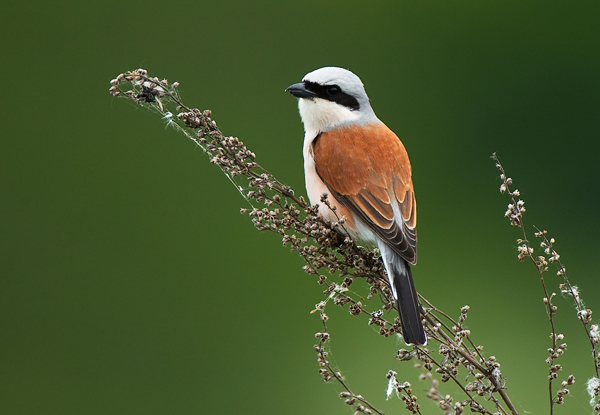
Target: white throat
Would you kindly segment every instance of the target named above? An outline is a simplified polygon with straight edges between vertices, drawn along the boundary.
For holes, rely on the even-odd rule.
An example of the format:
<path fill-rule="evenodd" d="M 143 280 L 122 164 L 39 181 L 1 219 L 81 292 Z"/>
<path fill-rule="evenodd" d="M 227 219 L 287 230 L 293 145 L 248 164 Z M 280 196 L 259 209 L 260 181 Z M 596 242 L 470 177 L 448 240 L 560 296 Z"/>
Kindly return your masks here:
<path fill-rule="evenodd" d="M 315 138 L 321 133 L 343 124 L 356 121 L 360 116 L 360 112 L 351 110 L 334 102 L 329 101 L 322 99 L 317 98 L 313 99 L 299 99 L 299 110 L 304 125 L 305 133 L 303 147 L 304 165 L 306 186 L 309 199 L 312 205 L 320 203 L 320 198 L 322 194 L 330 192 L 316 173 L 314 157 L 312 153 L 312 144 Z M 320 212 L 325 216 L 329 213 L 327 208 L 324 205 Z"/>
<path fill-rule="evenodd" d="M 318 98 L 311 99 L 299 99 L 299 110 L 304 126 L 307 137 L 311 136 L 313 138 L 319 133 L 329 130 L 339 125 L 357 120 L 362 114 L 358 111 L 353 111 L 346 107 L 330 101 Z"/>

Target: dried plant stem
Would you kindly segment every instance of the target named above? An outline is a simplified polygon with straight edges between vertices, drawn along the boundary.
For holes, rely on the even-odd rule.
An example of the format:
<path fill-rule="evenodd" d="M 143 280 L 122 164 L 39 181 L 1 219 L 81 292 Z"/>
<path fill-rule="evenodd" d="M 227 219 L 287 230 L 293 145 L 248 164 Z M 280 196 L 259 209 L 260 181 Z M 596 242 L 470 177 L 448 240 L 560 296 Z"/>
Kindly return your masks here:
<path fill-rule="evenodd" d="M 591 403 L 596 413 L 600 414 L 600 406 L 597 402 L 600 391 L 600 381 L 598 381 L 599 387 L 589 388 L 590 383 L 597 384 L 593 379 L 597 379 L 600 366 L 596 346 L 600 341 L 600 335 L 595 335 L 599 326 L 591 324 L 592 310 L 584 308 L 577 288 L 570 283 L 566 273 L 566 269 L 559 259 L 560 257 L 553 246 L 554 238 L 547 239 L 546 231 L 535 227 L 535 236 L 541 240 L 540 245 L 545 255 L 535 255 L 527 234 L 523 220 L 523 214 L 526 210 L 523 201 L 515 199 L 521 194 L 518 190 L 510 190 L 513 181 L 508 176 L 495 153 L 491 156 L 501 173 L 500 177 L 502 181 L 500 192 L 509 194 L 511 201 L 505 214 L 513 226 L 520 228 L 522 238 L 518 238 L 518 260 L 523 261 L 526 257 L 535 265 L 544 293 L 543 299 L 551 331 L 551 346 L 548 350 L 550 355 L 546 360 L 549 366 L 548 382 L 549 412 L 553 414 L 555 405 L 564 403 L 564 396 L 570 392 L 567 386 L 574 385 L 575 379 L 572 374 L 562 381 L 559 389 L 554 393 L 553 383 L 558 377 L 558 373 L 563 367 L 555 362 L 564 352 L 567 347 L 566 343 L 558 343 L 564 338 L 563 334 L 557 332 L 554 318 L 558 307 L 551 302 L 556 293 L 550 294 L 544 276 L 548 270 L 548 263 L 556 262 L 559 268 L 557 275 L 563 278 L 564 283 L 560 285 L 561 293 L 570 295 L 574 298 L 577 317 L 581 322 L 591 345 L 591 353 L 596 377 L 588 381 L 588 391 L 592 397 Z"/>
<path fill-rule="evenodd" d="M 560 260 L 560 255 L 553 249 L 553 240 L 549 240 L 546 235 L 546 232 L 535 227 L 537 236 L 542 239 L 542 248 L 544 248 L 553 260 L 553 262 L 557 262 L 559 269 L 559 276 L 561 273 L 565 283 L 560 287 L 563 294 L 569 294 L 574 299 L 578 318 L 581 323 L 591 345 L 591 353 L 594 363 L 595 376 L 599 379 L 600 362 L 596 346 L 598 342 L 591 333 L 590 328 L 592 311 L 585 308 L 581 299 L 577 288 L 571 284 L 566 273 L 566 269 Z"/>
<path fill-rule="evenodd" d="M 497 162 L 496 166 L 501 172 L 501 177 L 503 184 L 511 199 L 512 203 L 509 207 L 509 214 L 512 225 L 519 228 L 522 234 L 522 239 L 517 240 L 521 245 L 519 251 L 519 259 L 522 260 L 526 257 L 529 258 L 536 268 L 539 276 L 544 294 L 544 302 L 551 329 L 552 351 L 557 350 L 557 335 L 554 322 L 554 315 L 557 309 L 552 303 L 552 297 L 548 292 L 544 278 L 544 262 L 533 256 L 534 250 L 530 245 L 526 232 L 523 220 L 523 214 L 525 211 L 524 204 L 521 200 L 517 201 L 514 197 L 518 197 L 520 193 L 516 191 L 511 192 L 509 186 L 513 183 L 507 176 L 495 153 L 491 157 Z M 556 368 L 553 364 L 553 359 L 551 355 L 549 362 L 549 373 L 548 380 L 549 400 L 550 414 L 553 415 L 554 406 L 553 381 L 555 378 Z"/>
<path fill-rule="evenodd" d="M 221 169 L 252 208 L 241 210 L 249 215 L 257 229 L 270 231 L 280 235 L 284 244 L 296 252 L 307 261 L 303 270 L 318 277 L 318 283 L 324 286 L 325 299 L 317 306 L 324 324 L 327 319 L 324 308 L 331 301 L 338 306 L 348 307 L 350 314 L 357 316 L 361 314 L 368 316 L 368 324 L 379 327 L 379 334 L 389 338 L 401 332 L 399 318 L 389 321 L 384 318 L 384 311 L 393 309 L 392 296 L 378 251 L 359 247 L 349 238 L 343 237 L 345 217 L 337 217 L 337 223 L 326 224 L 318 214 L 317 207 L 310 207 L 302 197 L 296 197 L 292 189 L 280 182 L 255 161 L 255 155 L 237 138 L 223 136 L 208 110 L 202 111 L 184 105 L 177 92 L 177 85 L 148 76 L 146 71 L 141 69 L 122 74 L 112 81 L 111 94 L 125 97 L 160 114 L 168 124 L 184 134 L 209 155 L 210 161 Z M 504 389 L 498 363 L 492 358 L 486 360 L 470 338 L 470 332 L 461 327 L 469 307 L 461 308 L 461 316 L 457 322 L 423 298 L 428 307 L 423 309 L 431 342 L 439 341 L 441 361 L 434 360 L 431 349 L 414 347 L 412 352 L 398 351 L 398 360 L 409 360 L 416 358 L 423 362 L 423 368 L 430 371 L 435 365 L 443 383 L 451 379 L 466 393 L 467 400 L 456 402 L 454 410 L 458 415 L 467 405 L 473 411 L 492 414 L 478 399 L 482 397 L 492 401 L 498 413 L 508 413 L 499 402 L 504 402 L 512 415 L 517 414 Z M 324 344 L 329 335 L 325 324 L 325 332 L 318 334 L 319 344 L 315 346 L 319 354 L 321 373 L 325 380 L 336 380 L 344 390 L 341 396 L 360 413 L 382 413 L 360 395 L 354 393 L 338 371 L 334 370 L 326 359 Z M 363 303 L 366 299 L 348 290 L 356 278 L 365 278 L 371 287 L 366 301 L 378 296 L 381 300 L 382 309 L 369 310 Z M 393 388 L 402 399 L 409 412 L 420 414 L 420 406 L 409 384 L 396 382 Z M 472 380 L 463 385 L 456 376 L 461 365 Z M 446 395 L 443 399 L 434 398 L 440 394 L 431 394 L 432 398 L 445 408 L 452 404 L 452 398 Z M 342 282 L 332 282 L 329 276 L 322 272 L 323 267 L 331 274 L 338 274 Z M 320 202 L 334 211 L 325 195 Z M 176 117 L 167 109 L 173 105 L 178 112 Z M 239 183 L 239 177 L 245 178 L 248 183 Z M 124 85 L 130 85 L 130 89 L 123 89 Z M 396 378 L 389 375 L 390 382 Z"/>
<path fill-rule="evenodd" d="M 505 391 L 502 381 L 502 376 L 494 373 L 495 367 L 495 359 L 489 361 L 488 367 L 485 367 L 481 364 L 484 360 L 479 351 L 474 345 L 469 338 L 469 342 L 473 345 L 473 351 L 469 351 L 466 347 L 458 345 L 444 330 L 437 330 L 437 333 L 441 335 L 443 339 L 437 339 L 441 343 L 450 346 L 452 350 L 460 354 L 462 358 L 479 371 L 493 386 L 490 390 L 493 392 L 498 392 L 512 414 L 517 415 L 518 413 Z M 439 325 L 447 330 L 451 332 L 449 328 L 438 318 L 430 314 L 425 317 L 432 326 Z M 473 402 L 473 397 L 457 379 L 453 374 L 447 373 L 452 379 Z M 494 401 L 497 409 L 506 414 L 506 410 L 500 405 L 498 400 L 490 393 L 490 399 Z M 443 370 L 442 366 L 433 359 L 431 359 L 438 368 Z M 458 325 L 458 323 L 454 322 L 450 317 L 442 313 L 448 319 Z M 420 296 L 428 305 L 432 304 Z M 440 312 L 436 308 L 435 311 Z"/>
<path fill-rule="evenodd" d="M 361 395 L 354 394 L 346 383 L 341 373 L 333 368 L 327 357 L 328 353 L 325 348 L 326 342 L 330 339 L 330 335 L 328 331 L 326 322 L 328 319 L 321 309 L 321 317 L 323 324 L 324 331 L 316 333 L 316 336 L 319 340 L 319 344 L 314 346 L 318 354 L 318 361 L 321 368 L 318 372 L 322 375 L 325 382 L 335 379 L 345 390 L 339 394 L 340 399 L 345 399 L 345 404 L 355 407 L 357 413 L 363 413 L 369 415 L 374 414 L 385 415 L 382 411 L 378 410 Z"/>
<path fill-rule="evenodd" d="M 123 96 L 136 103 L 159 113 L 168 124 L 185 135 L 210 156 L 210 162 L 219 167 L 251 207 L 240 211 L 248 215 L 257 229 L 278 234 L 282 239 L 283 245 L 297 252 L 306 262 L 303 271 L 315 276 L 324 289 L 324 299 L 316 306 L 323 323 L 323 331 L 316 334 L 319 342 L 315 346 L 319 361 L 319 370 L 324 380 L 337 382 L 343 390 L 339 396 L 358 413 L 384 414 L 362 396 L 352 391 L 347 380 L 327 360 L 326 342 L 329 338 L 326 309 L 329 304 L 346 308 L 352 316 L 364 315 L 367 324 L 378 327 L 379 334 L 385 337 L 397 337 L 401 331 L 400 322 L 393 309 L 394 303 L 379 252 L 358 246 L 344 232 L 345 218 L 337 216 L 337 223 L 324 223 L 316 206 L 310 206 L 289 187 L 282 183 L 256 162 L 256 157 L 238 138 L 223 136 L 209 110 L 202 111 L 184 105 L 177 92 L 177 84 L 149 76 L 144 69 L 123 73 L 112 81 L 110 91 L 113 96 Z M 458 415 L 468 408 L 472 412 L 494 415 L 519 415 L 504 386 L 506 381 L 494 356 L 486 357 L 464 325 L 469 306 L 462 307 L 457 320 L 420 296 L 426 331 L 430 342 L 426 347 L 412 346 L 408 349 L 400 349 L 395 357 L 399 362 L 416 360 L 431 381 L 433 390 L 426 397 L 438 403 L 441 410 Z M 557 262 L 565 282 L 563 290 L 575 298 L 578 315 L 591 342 L 596 376 L 598 378 L 597 325 L 591 325 L 591 311 L 583 306 L 576 288 L 570 284 L 553 246 L 553 239 L 546 239 L 544 230 L 536 232 L 551 257 L 535 256 L 523 224 L 522 215 L 525 210 L 517 190 L 509 191 L 510 181 L 494 154 L 503 182 L 501 190 L 509 193 L 511 200 L 507 214 L 513 225 L 521 229 L 522 237 L 519 241 L 519 260 L 529 258 L 536 266 L 544 294 L 544 300 L 552 335 L 552 343 L 550 348 L 548 385 L 551 415 L 555 404 L 561 404 L 574 378 L 570 375 L 556 392 L 553 383 L 562 367 L 554 362 L 564 351 L 567 345 L 559 344 L 563 336 L 556 331 L 554 317 L 557 308 L 552 303 L 552 296 L 544 278 L 548 262 Z M 402 400 L 407 411 L 414 414 L 422 413 L 417 397 L 409 383 L 397 381 L 395 370 L 388 372 L 388 395 L 395 392 Z M 438 392 L 437 385 L 451 380 L 459 387 L 465 399 L 454 401 L 453 397 Z M 357 278 L 365 278 L 370 293 L 365 298 L 350 288 Z M 335 212 L 326 194 L 320 202 Z M 600 381 L 588 387 L 600 389 Z"/>

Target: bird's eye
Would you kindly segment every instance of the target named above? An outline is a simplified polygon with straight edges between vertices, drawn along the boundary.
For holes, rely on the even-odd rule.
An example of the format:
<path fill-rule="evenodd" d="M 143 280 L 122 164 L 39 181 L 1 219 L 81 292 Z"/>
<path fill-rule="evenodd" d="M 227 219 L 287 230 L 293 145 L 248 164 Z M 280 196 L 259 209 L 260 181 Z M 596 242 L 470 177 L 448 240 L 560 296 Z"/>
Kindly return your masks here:
<path fill-rule="evenodd" d="M 337 86 L 330 86 L 326 89 L 326 93 L 330 96 L 334 96 L 340 93 L 341 91 L 339 87 Z"/>

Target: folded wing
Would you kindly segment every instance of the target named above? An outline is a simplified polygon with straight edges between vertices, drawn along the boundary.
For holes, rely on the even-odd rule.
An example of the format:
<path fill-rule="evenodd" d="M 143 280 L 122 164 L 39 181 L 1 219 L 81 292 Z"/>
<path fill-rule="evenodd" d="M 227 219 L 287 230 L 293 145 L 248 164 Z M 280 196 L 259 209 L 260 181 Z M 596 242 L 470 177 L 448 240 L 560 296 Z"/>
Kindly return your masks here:
<path fill-rule="evenodd" d="M 341 204 L 345 206 L 406 261 L 412 264 L 416 264 L 416 203 L 411 176 L 411 169 L 407 153 L 403 145 L 396 135 L 382 123 L 373 125 L 337 129 L 322 133 L 313 141 L 313 153 L 317 173 L 324 182 L 335 199 Z"/>

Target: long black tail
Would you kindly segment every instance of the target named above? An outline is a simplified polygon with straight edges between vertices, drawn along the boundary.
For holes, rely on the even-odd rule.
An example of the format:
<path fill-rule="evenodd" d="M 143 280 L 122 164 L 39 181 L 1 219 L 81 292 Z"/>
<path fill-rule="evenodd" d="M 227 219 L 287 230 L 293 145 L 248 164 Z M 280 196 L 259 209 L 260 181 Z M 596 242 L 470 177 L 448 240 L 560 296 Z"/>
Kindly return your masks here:
<path fill-rule="evenodd" d="M 395 295 L 398 309 L 402 326 L 402 333 L 404 340 L 407 344 L 424 345 L 428 341 L 424 331 L 421 319 L 420 309 L 416 290 L 413 281 L 410 264 L 390 249 L 380 249 L 392 288 L 392 290 Z"/>
<path fill-rule="evenodd" d="M 404 341 L 408 344 L 422 345 L 426 344 L 427 339 L 423 328 L 417 294 L 413 281 L 410 265 L 405 260 L 401 259 L 405 264 L 405 272 L 394 272 L 393 283 L 398 296 L 397 301 L 397 307 L 400 316 Z"/>

